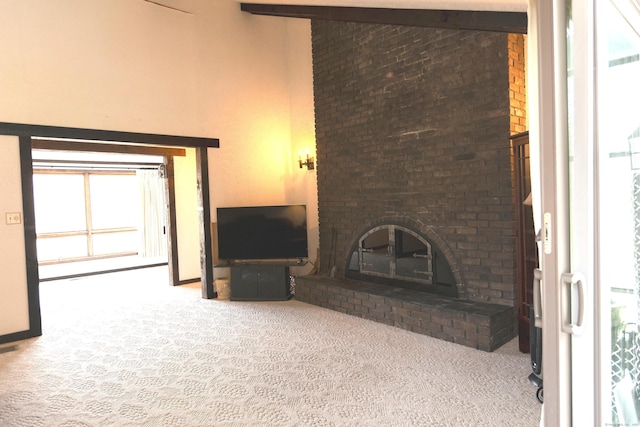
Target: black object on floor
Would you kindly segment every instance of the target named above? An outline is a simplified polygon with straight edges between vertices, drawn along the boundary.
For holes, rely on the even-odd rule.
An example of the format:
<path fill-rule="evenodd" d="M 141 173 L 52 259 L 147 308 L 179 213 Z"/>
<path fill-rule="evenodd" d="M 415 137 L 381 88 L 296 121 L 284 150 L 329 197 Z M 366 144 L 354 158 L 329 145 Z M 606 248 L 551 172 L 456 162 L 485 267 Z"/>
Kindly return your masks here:
<path fill-rule="evenodd" d="M 535 326 L 535 316 L 533 306 L 530 309 L 530 351 L 532 372 L 528 378 L 531 383 L 538 388 L 536 395 L 539 402 L 543 404 L 543 390 L 542 367 L 542 329 Z"/>

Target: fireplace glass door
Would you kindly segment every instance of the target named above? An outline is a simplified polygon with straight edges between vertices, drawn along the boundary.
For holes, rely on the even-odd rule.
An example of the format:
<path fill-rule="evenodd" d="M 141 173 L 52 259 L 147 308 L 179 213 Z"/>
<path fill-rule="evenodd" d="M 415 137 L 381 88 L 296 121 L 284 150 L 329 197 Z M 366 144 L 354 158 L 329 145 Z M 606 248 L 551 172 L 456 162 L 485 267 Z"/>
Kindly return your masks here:
<path fill-rule="evenodd" d="M 349 277 L 410 289 L 453 296 L 457 296 L 457 289 L 452 271 L 441 252 L 425 237 L 407 228 L 397 225 L 384 225 L 373 228 L 360 237 L 351 254 L 347 275 Z"/>
<path fill-rule="evenodd" d="M 381 228 L 373 230 L 362 239 L 359 247 L 361 271 L 370 274 L 388 276 L 392 276 L 392 266 L 390 262 L 392 250 L 391 241 L 387 228 Z"/>
<path fill-rule="evenodd" d="M 431 245 L 405 230 L 399 229 L 395 229 L 395 245 L 394 258 L 396 270 L 396 276 L 408 280 L 424 282 L 431 284 L 433 283 L 433 274 L 432 251 Z"/>

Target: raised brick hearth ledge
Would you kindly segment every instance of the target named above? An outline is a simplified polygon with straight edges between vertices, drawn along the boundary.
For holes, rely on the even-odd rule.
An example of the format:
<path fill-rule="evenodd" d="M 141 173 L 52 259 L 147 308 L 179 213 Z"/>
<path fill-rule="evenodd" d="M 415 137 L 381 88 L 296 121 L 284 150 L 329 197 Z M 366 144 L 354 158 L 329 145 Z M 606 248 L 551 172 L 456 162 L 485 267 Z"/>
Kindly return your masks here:
<path fill-rule="evenodd" d="M 401 328 L 417 333 L 426 335 L 486 351 L 493 351 L 512 339 L 516 333 L 514 308 L 502 305 L 465 300 L 352 280 L 338 279 L 320 275 L 295 277 L 295 298 L 300 301 Z"/>

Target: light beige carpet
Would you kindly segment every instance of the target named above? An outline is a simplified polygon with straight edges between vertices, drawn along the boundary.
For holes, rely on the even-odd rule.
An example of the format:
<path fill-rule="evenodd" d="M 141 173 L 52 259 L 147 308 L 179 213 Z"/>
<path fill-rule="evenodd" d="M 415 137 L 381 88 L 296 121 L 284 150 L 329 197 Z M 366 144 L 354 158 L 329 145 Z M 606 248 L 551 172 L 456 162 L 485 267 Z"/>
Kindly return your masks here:
<path fill-rule="evenodd" d="M 295 301 L 277 302 L 239 302 L 201 299 L 198 287 L 168 287 L 165 267 L 72 280 L 42 283 L 41 290 L 44 336 L 0 348 L 0 426 L 499 426 L 538 426 L 541 406 L 535 399 L 535 389 L 526 379 L 530 372 L 528 355 L 519 353 L 515 341 L 491 354 Z"/>

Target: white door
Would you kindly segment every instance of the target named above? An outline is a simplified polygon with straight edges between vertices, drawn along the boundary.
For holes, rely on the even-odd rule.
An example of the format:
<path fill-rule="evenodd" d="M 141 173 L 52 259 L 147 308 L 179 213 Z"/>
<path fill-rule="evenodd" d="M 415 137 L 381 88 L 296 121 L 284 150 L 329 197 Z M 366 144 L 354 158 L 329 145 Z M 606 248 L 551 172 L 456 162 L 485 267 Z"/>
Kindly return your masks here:
<path fill-rule="evenodd" d="M 543 245 L 543 366 L 545 409 L 545 425 L 604 426 L 640 426 L 640 340 L 639 336 L 640 229 L 640 4 L 635 0 L 557 0 L 552 11 L 554 23 L 554 139 L 541 142 L 541 172 L 553 175 L 542 179 Z"/>

